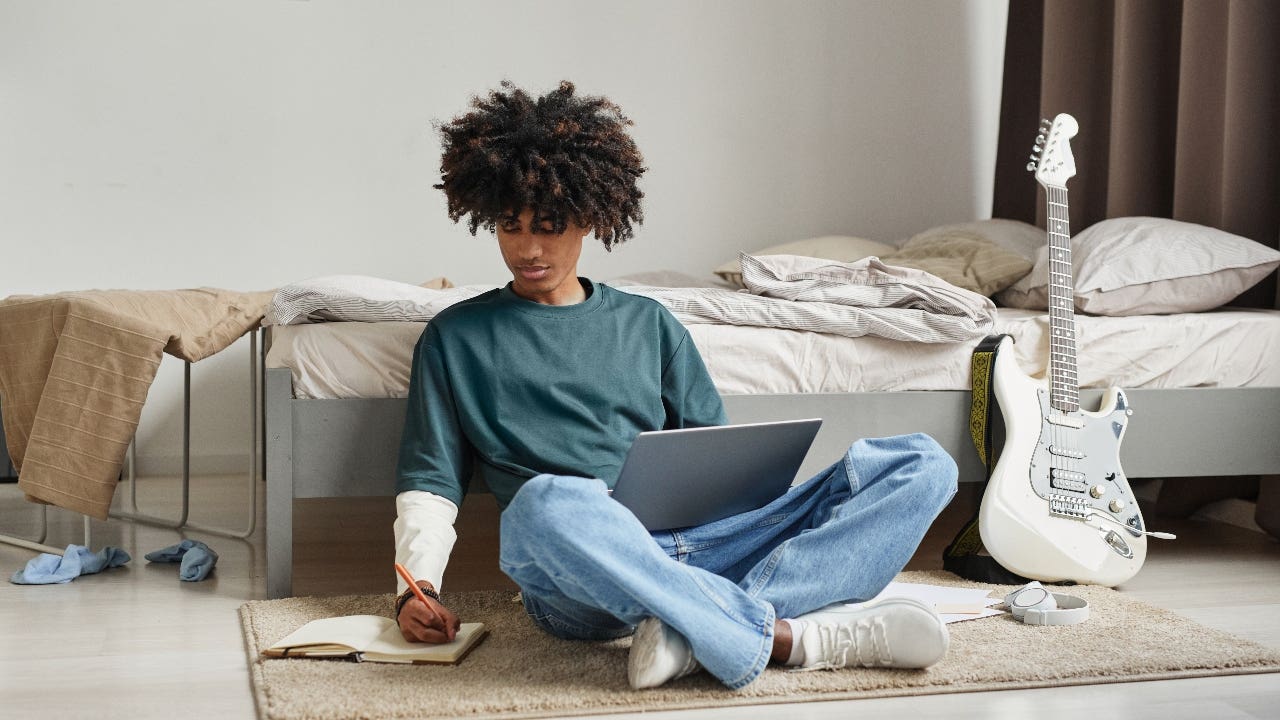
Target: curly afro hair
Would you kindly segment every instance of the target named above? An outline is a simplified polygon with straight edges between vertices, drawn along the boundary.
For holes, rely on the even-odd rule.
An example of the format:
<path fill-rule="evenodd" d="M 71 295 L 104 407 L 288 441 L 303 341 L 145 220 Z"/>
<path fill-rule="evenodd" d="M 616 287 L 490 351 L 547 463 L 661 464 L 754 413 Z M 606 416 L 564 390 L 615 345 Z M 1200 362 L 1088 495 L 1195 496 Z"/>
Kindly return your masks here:
<path fill-rule="evenodd" d="M 455 222 L 468 215 L 472 235 L 481 227 L 493 232 L 499 219 L 533 208 L 536 217 L 551 219 L 556 234 L 564 232 L 570 219 L 582 227 L 590 227 L 607 250 L 633 236 L 633 225 L 642 223 L 641 198 L 637 182 L 646 169 L 640 152 L 625 129 L 634 123 L 608 98 L 576 95 L 574 84 L 563 80 L 558 88 L 536 99 L 506 80 L 499 89 L 471 100 L 472 109 L 440 127 L 444 147 L 441 163 L 442 183 L 432 186 L 446 193 L 449 217 Z"/>

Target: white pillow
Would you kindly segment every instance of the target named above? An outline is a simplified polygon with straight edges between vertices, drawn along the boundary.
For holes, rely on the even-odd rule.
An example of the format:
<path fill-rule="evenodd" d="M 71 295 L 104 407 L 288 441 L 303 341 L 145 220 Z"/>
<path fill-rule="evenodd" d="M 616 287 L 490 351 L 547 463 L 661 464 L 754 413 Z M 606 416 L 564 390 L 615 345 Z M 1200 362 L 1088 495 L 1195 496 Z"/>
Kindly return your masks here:
<path fill-rule="evenodd" d="M 853 262 L 869 256 L 880 256 L 894 252 L 897 248 L 891 245 L 853 236 L 838 236 L 832 235 L 798 240 L 764 248 L 748 253 L 754 256 L 779 255 L 790 255 L 812 257 L 841 262 Z M 735 287 L 740 288 L 745 287 L 742 276 L 742 269 L 738 257 L 715 268 L 714 273 Z"/>
<path fill-rule="evenodd" d="M 425 282 L 421 286 L 373 277 L 356 275 L 334 275 L 319 277 L 283 286 L 275 294 L 264 319 L 263 325 L 285 325 L 324 321 L 378 322 L 385 321 L 426 321 L 450 304 L 477 294 L 487 288 L 455 288 L 446 278 L 438 278 Z"/>
<path fill-rule="evenodd" d="M 1274 271 L 1280 263 L 1280 252 L 1249 239 L 1209 227 L 1162 218 L 1124 217 L 1100 221 L 1072 238 L 1075 308 L 1096 315 L 1133 315 L 1193 312 L 1215 308 L 1227 303 Z M 1043 310 L 1047 307 L 1048 245 L 1040 250 L 1032 272 L 997 296 L 1002 306 Z"/>

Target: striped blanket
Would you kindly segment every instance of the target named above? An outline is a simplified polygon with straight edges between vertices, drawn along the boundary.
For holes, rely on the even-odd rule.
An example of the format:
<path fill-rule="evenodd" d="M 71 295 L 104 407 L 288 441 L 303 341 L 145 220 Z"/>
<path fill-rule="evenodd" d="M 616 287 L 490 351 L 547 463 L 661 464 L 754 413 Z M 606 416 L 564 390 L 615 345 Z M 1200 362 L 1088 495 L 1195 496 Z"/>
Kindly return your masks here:
<path fill-rule="evenodd" d="M 632 285 L 618 288 L 623 291 L 649 297 L 663 304 L 684 324 L 712 323 L 769 327 L 835 334 L 850 337 L 869 335 L 910 342 L 941 343 L 969 340 L 987 335 L 994 325 L 995 305 L 990 299 L 951 284 L 921 270 L 886 265 L 873 256 L 850 264 L 800 256 L 783 255 L 754 257 L 742 253 L 741 261 L 746 292 L 709 288 L 664 288 Z"/>
<path fill-rule="evenodd" d="M 747 292 L 713 287 L 659 287 L 628 282 L 608 283 L 623 292 L 649 297 L 663 304 L 684 324 L 726 324 L 790 329 L 855 337 L 870 335 L 911 342 L 942 343 L 970 340 L 988 334 L 994 324 L 995 304 L 988 298 L 956 286 L 922 270 L 886 265 L 873 257 L 849 264 L 800 256 L 783 255 L 754 257 L 744 254 L 740 257 Z M 420 286 L 361 276 L 327 276 L 283 286 L 272 301 L 264 324 L 288 325 L 324 321 L 384 322 L 389 321 L 425 322 L 450 305 L 492 289 L 489 285 L 453 286 L 440 278 Z"/>
<path fill-rule="evenodd" d="M 260 322 L 272 292 L 244 293 L 205 288 L 168 291 L 90 290 L 42 296 L 14 296 L 0 300 L 0 406 L 9 453 L 19 471 L 19 486 L 29 500 L 55 505 L 105 520 L 126 452 L 163 352 L 194 362 L 222 350 Z"/>

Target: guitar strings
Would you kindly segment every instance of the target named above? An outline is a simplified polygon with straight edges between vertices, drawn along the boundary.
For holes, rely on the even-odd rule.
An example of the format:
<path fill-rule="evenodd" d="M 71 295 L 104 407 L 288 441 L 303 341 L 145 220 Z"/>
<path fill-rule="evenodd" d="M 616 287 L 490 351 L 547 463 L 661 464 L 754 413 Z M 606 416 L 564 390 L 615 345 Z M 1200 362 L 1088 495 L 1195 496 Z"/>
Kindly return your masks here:
<path fill-rule="evenodd" d="M 1058 411 L 1064 416 L 1070 415 L 1073 403 L 1078 410 L 1078 395 L 1072 397 L 1072 386 L 1077 380 L 1068 363 L 1075 353 L 1075 331 L 1073 319 L 1074 300 L 1069 282 L 1061 282 L 1065 278 L 1070 278 L 1072 273 L 1069 225 L 1069 218 L 1066 214 L 1067 203 L 1065 187 L 1046 187 L 1049 200 L 1048 222 L 1050 261 L 1049 265 L 1050 279 L 1049 289 L 1051 342 L 1050 347 L 1050 412 Z M 1076 472 L 1082 468 L 1072 456 L 1056 456 L 1050 452 L 1050 478 L 1054 469 Z M 1071 435 L 1064 426 L 1052 424 L 1050 435 L 1052 444 L 1060 450 L 1067 451 L 1067 435 Z"/>

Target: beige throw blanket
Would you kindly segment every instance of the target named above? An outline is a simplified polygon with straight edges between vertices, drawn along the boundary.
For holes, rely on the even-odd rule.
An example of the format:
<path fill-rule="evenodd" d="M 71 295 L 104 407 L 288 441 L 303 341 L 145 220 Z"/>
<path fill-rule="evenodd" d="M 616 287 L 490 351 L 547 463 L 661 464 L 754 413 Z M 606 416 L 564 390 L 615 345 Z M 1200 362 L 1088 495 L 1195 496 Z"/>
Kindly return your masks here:
<path fill-rule="evenodd" d="M 273 292 L 242 293 L 210 288 L 171 291 L 90 290 L 42 296 L 15 296 L 0 300 L 0 404 L 9 453 L 19 472 L 19 485 L 28 500 L 50 504 L 106 520 L 127 448 L 137 427 L 145 398 L 161 361 L 162 352 L 194 362 L 222 350 L 260 322 Z"/>

